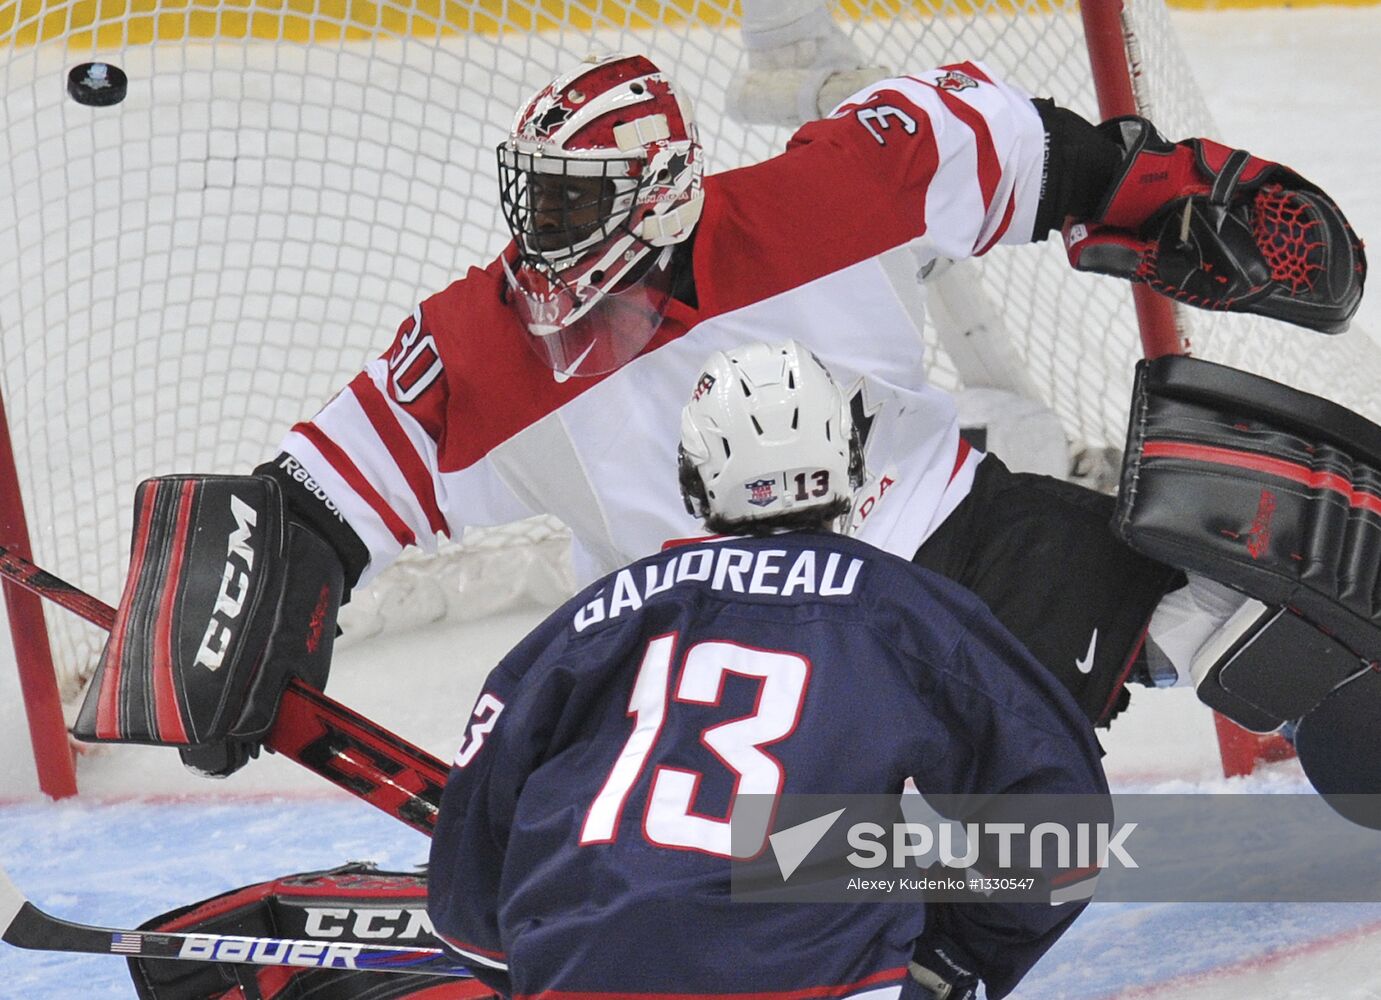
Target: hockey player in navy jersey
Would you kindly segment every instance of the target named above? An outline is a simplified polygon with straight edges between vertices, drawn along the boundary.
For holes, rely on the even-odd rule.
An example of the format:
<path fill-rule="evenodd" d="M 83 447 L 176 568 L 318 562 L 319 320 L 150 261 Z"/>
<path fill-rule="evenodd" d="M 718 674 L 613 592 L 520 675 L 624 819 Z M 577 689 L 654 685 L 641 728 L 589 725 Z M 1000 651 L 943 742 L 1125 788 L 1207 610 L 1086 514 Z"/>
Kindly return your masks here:
<path fill-rule="evenodd" d="M 493 259 L 412 308 L 389 347 L 312 417 L 289 430 L 277 458 L 260 467 L 253 516 L 291 526 L 298 550 L 255 571 L 292 580 L 314 622 L 333 612 L 342 592 L 367 583 L 411 545 L 433 550 L 438 536 L 548 512 L 571 528 L 576 576 L 583 583 L 703 530 L 657 470 L 676 431 L 679 396 L 707 353 L 753 338 L 794 338 L 818 355 L 844 384 L 871 472 L 856 492 L 847 533 L 941 573 L 975 591 L 1099 725 L 1124 704 L 1128 679 L 1209 677 L 1193 663 L 1206 639 L 1250 594 L 1271 608 L 1296 607 L 1298 585 L 1343 580 L 1309 622 L 1338 635 L 1333 606 L 1377 590 L 1347 583 L 1377 575 L 1380 546 L 1281 525 L 1338 502 L 1365 515 L 1359 494 L 1310 466 L 1321 442 L 1342 442 L 1352 468 L 1369 467 L 1353 433 L 1319 425 L 1319 408 L 1205 388 L 1213 418 L 1171 419 L 1180 443 L 1214 427 L 1212 447 L 1192 449 L 1191 475 L 1160 491 L 1145 477 L 1167 453 L 1129 454 L 1126 472 L 1144 487 L 1121 497 L 1144 506 L 1118 523 L 1151 525 L 1137 552 L 1109 529 L 1114 500 L 1056 480 L 1014 474 L 961 439 L 953 399 L 927 382 L 922 334 L 898 296 L 884 256 L 904 244 L 919 266 L 1064 233 L 1074 266 L 1123 276 L 1202 307 L 1256 311 L 1327 331 L 1343 328 L 1359 303 L 1366 266 L 1360 244 L 1330 198 L 1291 169 L 1202 138 L 1170 143 L 1139 117 L 1094 126 L 1048 100 L 1031 98 L 974 61 L 879 81 L 799 130 L 781 155 L 742 169 L 707 175 L 690 110 L 669 77 L 639 54 L 593 58 L 559 75 L 524 104 L 497 152 L 501 203 L 514 239 Z M 273 601 L 237 603 L 210 590 L 236 613 L 188 614 L 186 642 L 231 678 L 217 736 L 183 752 L 191 767 L 229 775 L 257 751 L 283 681 L 255 680 L 256 656 L 292 618 Z M 1258 726 L 1298 717 L 1332 689 L 1312 681 L 1306 694 L 1273 704 Z M 1356 665 L 1381 656 L 1381 630 L 1362 607 L 1366 636 L 1338 661 Z M 1271 683 L 1290 677 L 1300 644 L 1257 640 L 1253 650 L 1276 650 Z M 1257 671 L 1221 671 L 1253 705 Z M 1318 496 L 1275 489 L 1282 468 L 1288 481 L 1329 483 Z M 1149 378 L 1146 393 L 1173 402 L 1182 389 Z M 1240 480 L 1244 496 L 1224 503 L 1224 475 Z M 102 731 L 119 732 L 112 695 Z M 224 546 L 206 556 L 219 582 Z M 163 623 L 158 634 L 183 636 L 182 622 Z M 1345 747 L 1339 760 L 1381 760 Z M 1267 492 L 1266 529 L 1252 529 Z M 1161 410 L 1139 399 L 1138 420 Z M 150 514 L 172 536 L 183 529 Z M 1225 463 L 1238 445 L 1252 455 Z"/>
<path fill-rule="evenodd" d="M 686 503 L 711 531 L 732 536 L 669 548 L 598 580 L 536 627 L 491 673 L 471 714 L 443 797 L 429 865 L 429 910 L 437 931 L 485 981 L 509 997 L 695 996 L 972 998 L 980 979 L 993 999 L 1006 996 L 1082 908 L 988 902 L 955 904 L 735 902 L 729 895 L 730 821 L 740 794 L 900 793 L 907 778 L 929 793 L 1107 793 L 1092 731 L 1071 698 L 969 592 L 905 560 L 835 532 L 846 522 L 864 463 L 845 395 L 811 353 L 791 341 L 718 352 L 705 365 L 681 420 L 680 481 Z"/>

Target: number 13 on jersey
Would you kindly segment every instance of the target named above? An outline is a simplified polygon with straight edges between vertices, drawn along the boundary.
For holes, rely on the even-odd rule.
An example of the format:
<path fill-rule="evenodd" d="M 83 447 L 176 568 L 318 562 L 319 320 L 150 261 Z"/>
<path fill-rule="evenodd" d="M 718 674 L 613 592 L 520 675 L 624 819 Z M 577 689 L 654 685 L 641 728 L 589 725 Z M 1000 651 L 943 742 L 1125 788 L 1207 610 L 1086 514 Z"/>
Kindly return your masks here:
<path fill-rule="evenodd" d="M 493 729 L 504 707 L 504 703 L 492 694 L 486 692 L 480 698 L 472 714 L 472 718 L 463 741 L 454 758 L 453 763 L 456 768 L 465 768 L 473 759 L 483 745 L 486 737 Z"/>
<path fill-rule="evenodd" d="M 726 676 L 735 675 L 757 681 L 760 689 L 752 713 L 706 727 L 698 736 L 733 778 L 733 798 L 723 818 L 701 815 L 692 809 L 702 773 L 661 764 L 645 779 L 648 796 L 642 831 L 648 841 L 662 847 L 697 851 L 724 857 L 748 857 L 760 852 L 767 832 L 765 811 L 761 836 L 740 837 L 738 853 L 730 847 L 730 823 L 739 795 L 780 795 L 785 777 L 781 763 L 765 748 L 789 738 L 799 722 L 810 675 L 810 661 L 794 653 L 753 648 L 727 641 L 709 640 L 696 643 L 688 649 L 672 696 L 670 677 L 678 635 L 670 634 L 651 639 L 644 651 L 627 710 L 634 727 L 584 819 L 579 844 L 613 843 L 619 835 L 619 824 L 627 799 L 643 779 L 646 765 L 660 739 L 680 728 L 665 725 L 678 704 L 720 705 Z"/>

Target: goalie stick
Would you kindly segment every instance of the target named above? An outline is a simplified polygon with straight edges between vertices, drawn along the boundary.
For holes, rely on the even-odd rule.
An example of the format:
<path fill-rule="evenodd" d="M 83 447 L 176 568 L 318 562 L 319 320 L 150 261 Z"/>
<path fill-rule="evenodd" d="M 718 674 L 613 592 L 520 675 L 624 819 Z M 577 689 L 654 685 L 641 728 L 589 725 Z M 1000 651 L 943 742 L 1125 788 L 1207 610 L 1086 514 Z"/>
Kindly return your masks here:
<path fill-rule="evenodd" d="M 219 934 L 160 932 L 113 928 L 70 922 L 47 913 L 29 902 L 0 867 L 0 939 L 21 949 L 112 955 L 125 958 L 162 959 L 432 975 L 446 977 L 473 978 L 469 970 L 440 949 Z M 492 995 L 490 991 L 476 983 L 475 997 Z"/>
<path fill-rule="evenodd" d="M 264 741 L 265 747 L 292 760 L 430 837 L 448 770 L 441 760 L 295 679 L 284 692 L 274 724 Z M 115 610 L 97 598 L 60 579 L 12 551 L 0 546 L 0 576 L 61 606 L 108 632 L 115 621 Z"/>

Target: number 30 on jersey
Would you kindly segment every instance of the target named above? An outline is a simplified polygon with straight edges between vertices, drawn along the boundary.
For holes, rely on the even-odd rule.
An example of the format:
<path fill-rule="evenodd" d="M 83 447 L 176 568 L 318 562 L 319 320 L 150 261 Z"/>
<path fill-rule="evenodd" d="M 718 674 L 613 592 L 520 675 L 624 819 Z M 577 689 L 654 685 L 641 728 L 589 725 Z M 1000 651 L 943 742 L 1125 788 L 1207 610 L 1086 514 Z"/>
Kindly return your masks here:
<path fill-rule="evenodd" d="M 417 305 L 409 320 L 404 325 L 406 329 L 398 340 L 396 348 L 388 358 L 388 364 L 394 399 L 403 404 L 413 402 L 441 376 L 444 367 L 433 337 L 424 332 L 421 305 Z"/>

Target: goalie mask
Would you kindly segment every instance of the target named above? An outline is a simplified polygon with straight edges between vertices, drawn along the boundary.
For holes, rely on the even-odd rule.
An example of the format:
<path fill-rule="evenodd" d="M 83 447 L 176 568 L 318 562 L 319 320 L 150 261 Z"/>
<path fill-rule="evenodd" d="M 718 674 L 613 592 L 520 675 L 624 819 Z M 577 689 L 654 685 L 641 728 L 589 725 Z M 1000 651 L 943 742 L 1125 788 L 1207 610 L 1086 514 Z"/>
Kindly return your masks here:
<path fill-rule="evenodd" d="M 510 135 L 497 149 L 502 209 L 518 252 L 504 267 L 519 312 L 538 354 L 559 374 L 597 375 L 619 367 L 644 348 L 657 329 L 670 296 L 670 247 L 688 238 L 699 218 L 703 202 L 701 153 L 689 107 L 667 78 L 644 56 L 612 55 L 587 59 L 579 68 L 549 83 L 518 112 Z"/>
<path fill-rule="evenodd" d="M 844 394 L 815 354 L 791 340 L 775 345 L 755 343 L 727 352 L 716 352 L 705 364 L 690 401 L 683 410 L 679 462 L 682 493 L 688 512 L 705 520 L 712 530 L 731 531 L 751 523 L 805 513 L 812 517 L 789 519 L 781 527 L 805 526 L 828 516 L 839 517 L 847 513 L 864 476 L 862 450 Z"/>

